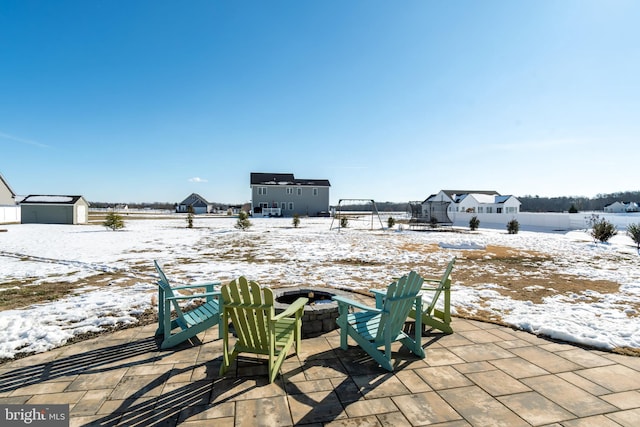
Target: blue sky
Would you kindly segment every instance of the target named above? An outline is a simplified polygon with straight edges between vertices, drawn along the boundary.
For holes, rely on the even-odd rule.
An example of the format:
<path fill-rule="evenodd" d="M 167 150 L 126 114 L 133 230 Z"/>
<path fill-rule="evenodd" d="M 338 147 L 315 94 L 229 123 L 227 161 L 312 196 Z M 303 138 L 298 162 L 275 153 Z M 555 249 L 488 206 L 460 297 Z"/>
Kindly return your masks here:
<path fill-rule="evenodd" d="M 0 171 L 17 194 L 81 194 L 91 201 L 132 202 L 179 202 L 194 191 L 213 202 L 238 203 L 250 200 L 249 177 L 250 172 L 294 173 L 297 178 L 330 179 L 332 204 L 341 198 L 373 198 L 377 201 L 421 200 L 441 189 L 495 190 L 503 194 L 551 196 L 594 196 L 599 193 L 636 190 L 640 117 L 640 2 L 631 0 L 581 1 L 260 1 L 56 1 L 0 0 Z"/>

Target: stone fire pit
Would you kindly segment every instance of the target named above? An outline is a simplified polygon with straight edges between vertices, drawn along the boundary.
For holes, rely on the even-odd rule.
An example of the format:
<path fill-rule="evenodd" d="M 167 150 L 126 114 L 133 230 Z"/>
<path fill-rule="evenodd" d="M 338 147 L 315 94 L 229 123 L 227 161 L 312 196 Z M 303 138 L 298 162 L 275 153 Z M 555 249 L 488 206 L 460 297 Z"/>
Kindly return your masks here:
<path fill-rule="evenodd" d="M 275 305 L 276 314 L 282 312 L 293 302 L 299 297 L 304 297 L 309 298 L 309 302 L 305 306 L 302 321 L 302 338 L 311 338 L 333 330 L 337 328 L 336 320 L 338 316 L 338 306 L 336 302 L 332 300 L 332 296 L 337 295 L 341 295 L 349 297 L 348 293 L 332 288 L 308 287 L 294 287 L 292 288 L 282 288 L 274 289 Z"/>

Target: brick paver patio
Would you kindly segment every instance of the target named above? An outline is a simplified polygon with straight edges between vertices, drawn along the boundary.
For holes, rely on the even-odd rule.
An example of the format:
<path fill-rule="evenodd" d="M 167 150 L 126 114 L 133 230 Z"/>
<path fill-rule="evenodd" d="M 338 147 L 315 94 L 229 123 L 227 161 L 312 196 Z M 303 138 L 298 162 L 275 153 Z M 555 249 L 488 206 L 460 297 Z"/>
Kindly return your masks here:
<path fill-rule="evenodd" d="M 434 333 L 423 338 L 427 356 L 423 361 L 396 346 L 394 373 L 384 371 L 352 342 L 348 351 L 340 350 L 338 330 L 304 340 L 302 353 L 289 355 L 275 384 L 268 384 L 266 367 L 259 358 L 241 357 L 235 368 L 222 378 L 218 376 L 222 344 L 216 327 L 199 335 L 199 342 L 185 344 L 170 350 L 160 350 L 153 336 L 155 325 L 128 329 L 0 365 L 0 403 L 29 404 L 70 404 L 71 426 L 198 426 L 282 426 L 301 425 L 354 426 L 569 426 L 640 426 L 640 358 L 587 349 L 551 341 L 523 332 L 491 324 L 455 318 L 453 335 Z"/>

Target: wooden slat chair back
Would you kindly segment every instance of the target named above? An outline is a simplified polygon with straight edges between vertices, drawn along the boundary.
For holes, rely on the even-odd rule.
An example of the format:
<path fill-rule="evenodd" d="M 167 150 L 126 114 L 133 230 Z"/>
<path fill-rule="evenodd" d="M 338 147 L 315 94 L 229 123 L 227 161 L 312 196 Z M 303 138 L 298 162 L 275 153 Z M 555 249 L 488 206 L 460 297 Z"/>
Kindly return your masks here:
<path fill-rule="evenodd" d="M 215 290 L 214 286 L 219 286 L 221 282 L 213 282 L 180 286 L 172 286 L 159 263 L 154 260 L 154 265 L 159 276 L 158 284 L 158 326 L 155 336 L 162 336 L 161 349 L 170 348 L 187 340 L 209 328 L 216 325 L 220 326 L 220 311 L 219 300 L 220 292 Z M 202 299 L 206 299 L 204 304 L 184 313 L 179 302 L 185 300 Z M 206 292 L 186 295 L 176 295 L 175 291 L 199 288 L 204 288 Z M 221 336 L 221 328 L 218 335 Z"/>
<path fill-rule="evenodd" d="M 425 285 L 421 288 L 425 297 L 427 292 L 434 292 L 431 301 L 427 306 L 423 305 L 422 316 L 422 323 L 424 327 L 430 326 L 448 334 L 454 333 L 451 324 L 451 313 L 450 309 L 451 303 L 451 274 L 457 257 L 453 257 L 448 264 L 443 274 L 440 279 L 425 278 Z M 442 309 L 435 307 L 442 295 L 443 299 Z M 415 319 L 416 311 L 412 310 L 410 316 Z"/>
<path fill-rule="evenodd" d="M 347 338 L 350 337 L 386 370 L 393 371 L 391 344 L 398 341 L 420 358 L 424 358 L 425 354 L 421 344 L 421 318 L 417 317 L 414 337 L 407 334 L 403 329 L 408 316 L 414 306 L 421 308 L 422 300 L 419 294 L 423 281 L 421 276 L 413 271 L 388 286 L 382 306 L 373 308 L 341 296 L 334 296 L 333 299 L 338 302 L 339 314 L 337 323 L 340 328 L 341 348 L 345 350 L 348 348 Z M 353 307 L 362 311 L 350 312 Z M 384 352 L 378 349 L 384 346 Z"/>
<path fill-rule="evenodd" d="M 294 343 L 296 352 L 300 352 L 301 344 L 301 333 L 302 317 L 308 298 L 299 298 L 284 311 L 277 315 L 275 314 L 274 299 L 272 290 L 266 287 L 262 287 L 254 281 L 249 281 L 243 276 L 221 287 L 223 306 L 222 322 L 223 326 L 223 362 L 220 368 L 220 375 L 224 375 L 240 353 L 248 353 L 268 355 L 269 382 L 273 382 L 287 354 Z M 231 349 L 229 337 L 229 322 L 231 322 L 236 334 L 236 341 Z"/>

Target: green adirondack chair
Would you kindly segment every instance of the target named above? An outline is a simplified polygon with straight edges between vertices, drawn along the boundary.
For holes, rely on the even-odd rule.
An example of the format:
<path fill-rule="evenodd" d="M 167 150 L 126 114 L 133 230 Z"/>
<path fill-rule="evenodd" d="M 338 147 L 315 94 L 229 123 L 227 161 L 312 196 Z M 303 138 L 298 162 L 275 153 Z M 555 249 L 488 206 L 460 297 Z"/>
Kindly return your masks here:
<path fill-rule="evenodd" d="M 423 296 L 427 295 L 428 292 L 433 292 L 431 302 L 425 306 L 423 301 L 423 306 L 422 310 L 412 309 L 409 314 L 409 317 L 416 319 L 416 312 L 422 312 L 421 320 L 423 329 L 429 326 L 448 334 L 454 333 L 451 324 L 451 315 L 450 311 L 451 299 L 450 293 L 451 289 L 451 274 L 457 257 L 453 257 L 444 272 L 441 278 L 424 278 L 425 282 L 421 289 Z M 386 292 L 378 290 L 372 290 L 376 298 L 376 307 L 381 307 L 383 303 Z M 443 302 L 442 309 L 435 307 L 441 296 L 443 296 Z"/>
<path fill-rule="evenodd" d="M 220 326 L 220 312 L 219 301 L 220 291 L 215 291 L 214 286 L 220 285 L 220 282 L 214 282 L 172 287 L 159 263 L 154 261 L 155 267 L 159 275 L 158 286 L 158 328 L 155 335 L 164 337 L 160 345 L 162 349 L 170 348 L 191 338 L 209 328 L 216 325 Z M 190 311 L 183 312 L 178 301 L 205 298 L 205 303 Z M 204 288 L 206 292 L 187 295 L 175 295 L 175 290 Z M 222 331 L 219 327 L 219 336 L 221 337 Z"/>
<path fill-rule="evenodd" d="M 273 382 L 291 346 L 295 343 L 296 352 L 300 352 L 301 344 L 301 329 L 304 307 L 309 298 L 299 298 L 280 314 L 275 314 L 273 291 L 265 287 L 260 287 L 255 281 L 249 281 L 243 276 L 221 287 L 223 306 L 222 322 L 223 326 L 223 362 L 220 368 L 220 376 L 224 375 L 240 353 L 248 353 L 268 355 L 269 382 Z M 230 349 L 229 330 L 229 320 L 233 325 L 237 338 L 235 344 Z"/>
<path fill-rule="evenodd" d="M 393 366 L 391 362 L 391 344 L 398 341 L 420 358 L 425 358 L 425 353 L 421 344 L 421 316 L 416 317 L 415 337 L 412 337 L 404 332 L 403 328 L 410 311 L 414 306 L 421 310 L 423 300 L 419 294 L 424 279 L 413 271 L 388 286 L 382 306 L 373 308 L 341 296 L 334 296 L 333 299 L 338 302 L 339 316 L 336 322 L 340 328 L 340 344 L 342 349 L 348 349 L 347 338 L 351 337 L 364 350 L 386 370 L 393 371 Z M 350 308 L 356 308 L 362 310 L 350 313 Z M 384 351 L 379 349 L 384 346 Z"/>

